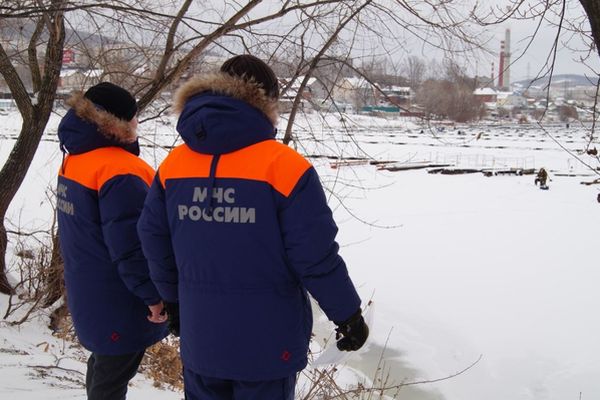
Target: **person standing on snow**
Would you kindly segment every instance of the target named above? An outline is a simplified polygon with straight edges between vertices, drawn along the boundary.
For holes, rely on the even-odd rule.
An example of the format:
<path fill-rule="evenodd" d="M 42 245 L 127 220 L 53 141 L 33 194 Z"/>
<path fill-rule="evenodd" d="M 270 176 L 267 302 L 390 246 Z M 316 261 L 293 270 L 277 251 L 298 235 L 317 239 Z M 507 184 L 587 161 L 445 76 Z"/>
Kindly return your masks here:
<path fill-rule="evenodd" d="M 548 174 L 545 168 L 541 168 L 538 172 L 534 181 L 535 185 L 537 186 L 538 182 L 540 185 L 540 189 L 548 189 L 547 182 L 548 178 Z"/>
<path fill-rule="evenodd" d="M 128 382 L 136 373 L 146 348 L 167 336 L 166 316 L 161 314 L 163 306 L 159 293 L 150 279 L 147 263 L 143 255 L 135 227 L 155 171 L 140 158 L 136 132 L 137 124 L 137 107 L 135 99 L 125 89 L 110 83 L 104 82 L 90 88 L 85 94 L 75 93 L 66 103 L 72 107 L 63 118 L 58 129 L 61 150 L 69 154 L 63 160 L 58 177 L 57 200 L 59 241 L 65 265 L 64 272 L 68 303 L 77 336 L 82 345 L 91 352 L 87 365 L 86 388 L 88 400 L 121 400 L 126 398 Z"/>
<path fill-rule="evenodd" d="M 349 351 L 359 349 L 366 341 L 368 329 L 361 314 L 360 300 L 335 243 L 337 229 L 316 171 L 300 154 L 275 140 L 277 114 L 278 82 L 271 68 L 256 57 L 241 54 L 226 61 L 218 73 L 193 78 L 179 89 L 175 96 L 174 110 L 180 114 L 177 127 L 184 143 L 173 150 L 160 166 L 147 198 L 137 227 L 152 278 L 164 300 L 179 306 L 185 393 L 188 400 L 251 400 L 293 400 L 297 372 L 305 368 L 312 327 L 312 313 L 307 291 L 315 298 L 330 320 L 335 321 L 340 339 L 338 348 Z"/>

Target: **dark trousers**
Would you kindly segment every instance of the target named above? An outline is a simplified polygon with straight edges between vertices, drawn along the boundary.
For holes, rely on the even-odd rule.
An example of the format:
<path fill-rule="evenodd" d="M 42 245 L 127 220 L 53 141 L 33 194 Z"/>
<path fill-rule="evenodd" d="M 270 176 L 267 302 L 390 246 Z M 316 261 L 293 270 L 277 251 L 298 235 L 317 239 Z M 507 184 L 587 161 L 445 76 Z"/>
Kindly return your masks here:
<path fill-rule="evenodd" d="M 125 400 L 129 381 L 134 377 L 145 352 L 145 350 L 137 353 L 113 356 L 101 355 L 93 353 L 90 356 L 87 363 L 86 386 L 87 396 L 88 400 Z"/>
<path fill-rule="evenodd" d="M 186 400 L 293 400 L 296 380 L 296 373 L 286 378 L 269 381 L 249 382 L 206 377 L 194 373 L 184 368 L 184 383 Z"/>

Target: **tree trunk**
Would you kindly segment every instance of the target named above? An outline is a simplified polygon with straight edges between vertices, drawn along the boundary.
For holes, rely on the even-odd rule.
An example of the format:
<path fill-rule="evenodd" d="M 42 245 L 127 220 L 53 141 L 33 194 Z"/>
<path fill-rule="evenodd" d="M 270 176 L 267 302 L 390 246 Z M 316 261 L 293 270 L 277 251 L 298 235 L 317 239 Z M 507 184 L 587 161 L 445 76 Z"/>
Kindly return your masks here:
<path fill-rule="evenodd" d="M 63 269 L 64 271 L 64 264 L 60 250 L 58 234 L 54 234 L 52 240 L 52 251 L 48 274 L 45 286 L 46 296 L 42 307 L 46 308 L 51 306 L 62 297 L 65 291 Z"/>
<path fill-rule="evenodd" d="M 58 234 L 54 233 L 52 237 L 52 251 L 48 274 L 47 275 L 45 285 L 46 297 L 42 306 L 42 308 L 47 308 L 51 306 L 62 297 L 65 291 L 63 269 L 64 271 L 64 264 L 60 250 Z"/>
<path fill-rule="evenodd" d="M 7 239 L 4 223 L 7 211 L 11 202 L 23 181 L 37 149 L 42 135 L 50 114 L 51 106 L 47 106 L 48 110 L 38 110 L 41 112 L 34 112 L 32 117 L 34 121 L 24 121 L 22 127 L 20 135 L 0 173 L 0 181 L 2 184 L 0 187 L 0 217 L 2 221 L 0 228 L 0 292 L 7 294 L 14 293 L 8 284 L 8 280 L 6 276 L 6 263 Z"/>
<path fill-rule="evenodd" d="M 4 267 L 4 257 L 2 257 L 2 261 L 0 261 L 1 268 L 0 271 L 0 293 L 9 294 L 14 294 L 14 291 L 8 281 Z M 0 254 L 6 254 L 7 244 L 7 235 L 3 223 L 0 226 Z"/>
<path fill-rule="evenodd" d="M 594 40 L 599 57 L 600 55 L 600 1 L 596 0 L 579 0 L 583 7 L 587 15 L 589 23 L 591 28 L 592 36 Z"/>
<path fill-rule="evenodd" d="M 44 63 L 44 74 L 41 80 L 39 90 L 36 94 L 35 102 L 31 100 L 9 57 L 0 44 L 0 71 L 9 87 L 23 118 L 20 134 L 8 158 L 0 171 L 0 217 L 2 221 L 0 225 L 0 293 L 11 294 L 13 290 L 8 283 L 6 264 L 7 238 L 4 223 L 7 211 L 10 204 L 23 181 L 35 154 L 51 113 L 53 106 L 60 75 L 65 36 L 64 19 L 63 14 L 60 10 L 65 0 L 53 0 L 47 14 L 42 15 L 49 33 Z"/>

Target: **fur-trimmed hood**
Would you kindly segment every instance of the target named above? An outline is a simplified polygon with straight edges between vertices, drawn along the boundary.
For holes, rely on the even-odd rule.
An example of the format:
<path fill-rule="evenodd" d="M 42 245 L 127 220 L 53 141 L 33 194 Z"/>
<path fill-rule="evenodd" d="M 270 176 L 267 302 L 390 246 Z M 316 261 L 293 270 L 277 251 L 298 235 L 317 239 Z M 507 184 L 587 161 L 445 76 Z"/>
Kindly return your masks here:
<path fill-rule="evenodd" d="M 134 142 L 137 138 L 137 134 L 131 127 L 129 122 L 121 119 L 95 105 L 92 101 L 85 97 L 82 92 L 78 91 L 72 94 L 70 98 L 65 103 L 73 108 L 77 116 L 91 123 L 97 125 L 99 131 L 108 138 L 125 144 Z"/>
<path fill-rule="evenodd" d="M 276 99 L 269 98 L 260 86 L 252 81 L 249 82 L 222 72 L 218 72 L 194 77 L 181 86 L 176 92 L 174 96 L 172 109 L 177 114 L 181 114 L 187 101 L 192 97 L 203 92 L 212 92 L 221 94 L 241 100 L 261 111 L 271 122 L 275 127 L 278 119 L 278 103 Z"/>
<path fill-rule="evenodd" d="M 104 110 L 85 97 L 82 92 L 74 92 L 66 102 L 71 108 L 63 118 L 58 128 L 58 132 L 61 148 L 71 154 L 79 154 L 99 148 L 112 146 L 121 147 L 134 154 L 139 156 L 139 147 L 136 133 L 128 122 L 113 115 Z"/>
<path fill-rule="evenodd" d="M 224 73 L 215 73 L 193 78 L 178 89 L 174 97 L 173 110 L 179 114 L 177 129 L 185 142 L 192 150 L 205 154 L 225 154 L 268 139 L 275 139 L 275 125 L 277 121 L 277 100 L 268 97 L 262 88 L 256 84 Z"/>

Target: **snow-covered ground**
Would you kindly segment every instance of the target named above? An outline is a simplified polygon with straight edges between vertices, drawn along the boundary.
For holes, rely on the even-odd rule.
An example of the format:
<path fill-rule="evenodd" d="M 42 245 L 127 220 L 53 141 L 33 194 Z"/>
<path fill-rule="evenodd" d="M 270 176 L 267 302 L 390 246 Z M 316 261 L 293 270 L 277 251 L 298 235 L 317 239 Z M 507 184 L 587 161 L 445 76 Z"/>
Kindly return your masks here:
<path fill-rule="evenodd" d="M 373 343 L 366 352 L 349 359 L 348 365 L 372 377 L 384 347 L 383 359 L 390 370 L 390 380 L 397 383 L 442 378 L 465 368 L 482 355 L 481 361 L 464 374 L 441 382 L 402 388 L 400 397 L 409 400 L 433 399 L 556 400 L 600 397 L 600 318 L 596 311 L 600 296 L 596 288 L 600 273 L 596 266 L 597 231 L 600 221 L 598 187 L 579 184 L 596 178 L 557 144 L 556 140 L 572 151 L 583 148 L 585 129 L 554 127 L 546 130 L 530 127 L 421 127 L 413 121 L 370 118 L 307 115 L 296 122 L 297 149 L 311 158 L 331 192 L 330 199 L 340 230 L 338 238 L 349 269 L 363 299 L 373 298 L 376 305 L 375 325 L 372 330 Z M 35 365 L 56 365 L 66 344 L 44 332 L 44 320 L 18 328 L 0 325 L 0 396 L 15 399 L 85 398 L 80 383 L 67 381 L 49 388 L 47 379 L 41 379 Z M 47 225 L 51 212 L 44 190 L 53 184 L 61 156 L 54 136 L 59 117 L 54 115 L 25 182 L 7 216 L 13 224 L 30 230 Z M 341 156 L 358 159 L 370 158 L 405 165 L 421 162 L 451 164 L 456 167 L 492 169 L 547 167 L 550 171 L 550 191 L 540 191 L 533 183 L 534 176 L 439 175 L 420 170 L 397 172 L 380 171 L 367 163 L 331 169 L 332 158 Z M 142 124 L 143 144 L 172 145 L 176 139 L 173 124 Z M 0 115 L 0 162 L 5 161 L 19 127 L 19 117 Z M 180 394 L 154 389 L 148 381 L 139 376 L 130 391 L 131 398 L 180 399 Z M 168 152 L 164 148 L 144 146 L 142 156 L 155 167 Z M 84 371 L 84 364 L 74 360 L 77 353 L 70 353 L 59 367 Z M 317 327 L 321 336 L 332 327 L 322 322 Z M 63 370 L 37 368 L 47 373 L 60 374 Z M 2 315 L 6 300 L 0 303 Z M 350 127 L 350 134 L 341 131 Z"/>
<path fill-rule="evenodd" d="M 40 314 L 30 322 L 20 326 L 11 326 L 5 322 L 0 322 L 0 398 L 15 400 L 56 400 L 61 399 L 86 400 L 84 387 L 87 353 L 71 342 L 54 337 L 48 332 L 48 317 Z M 152 381 L 139 374 L 131 381 L 128 393 L 128 400 L 179 400 L 183 397 L 180 393 L 155 388 Z M 0 299 L 0 308 L 4 314 L 7 304 L 7 297 L 2 295 Z"/>

